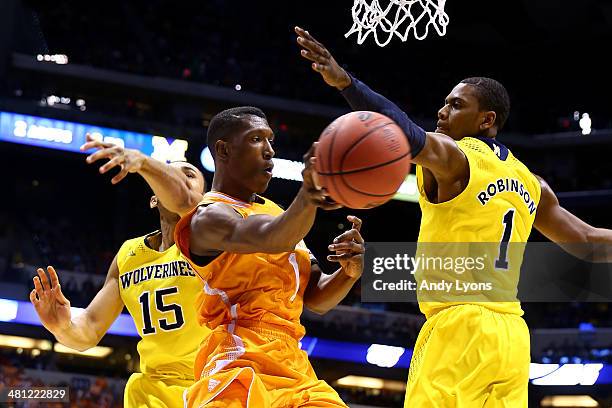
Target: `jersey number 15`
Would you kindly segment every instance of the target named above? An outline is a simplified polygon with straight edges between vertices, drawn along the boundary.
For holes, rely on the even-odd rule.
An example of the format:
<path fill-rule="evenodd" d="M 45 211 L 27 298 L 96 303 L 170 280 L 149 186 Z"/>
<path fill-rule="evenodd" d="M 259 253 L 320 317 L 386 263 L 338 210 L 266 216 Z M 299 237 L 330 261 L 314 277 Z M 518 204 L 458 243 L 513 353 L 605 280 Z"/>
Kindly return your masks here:
<path fill-rule="evenodd" d="M 170 331 L 178 329 L 184 325 L 184 319 L 182 310 L 180 305 L 175 303 L 166 304 L 164 301 L 164 296 L 178 293 L 178 287 L 169 287 L 167 288 L 158 289 L 154 291 L 155 308 L 161 313 L 173 312 L 174 316 L 174 323 L 168 323 L 168 319 L 164 318 L 158 319 L 157 326 L 164 331 Z M 156 328 L 152 323 L 150 308 L 150 292 L 148 291 L 143 292 L 139 298 L 142 307 L 143 325 L 142 335 L 147 335 L 156 333 Z"/>

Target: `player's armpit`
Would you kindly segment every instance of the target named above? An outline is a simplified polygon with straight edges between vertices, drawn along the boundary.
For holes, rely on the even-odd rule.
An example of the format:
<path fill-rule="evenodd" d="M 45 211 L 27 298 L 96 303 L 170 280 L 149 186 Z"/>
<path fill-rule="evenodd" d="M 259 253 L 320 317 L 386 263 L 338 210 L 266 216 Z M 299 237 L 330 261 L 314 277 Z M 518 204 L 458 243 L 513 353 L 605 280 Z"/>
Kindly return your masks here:
<path fill-rule="evenodd" d="M 446 135 L 437 133 L 428 132 L 425 144 L 423 148 L 417 157 L 413 158 L 413 162 L 417 163 L 425 169 L 429 170 L 435 179 L 435 183 L 436 191 L 427 191 L 427 183 L 425 186 L 428 197 L 432 197 L 436 198 L 434 202 L 438 203 L 450 200 L 460 194 L 466 187 L 469 181 L 470 175 L 470 170 L 468 160 L 466 156 L 453 139 Z"/>
<path fill-rule="evenodd" d="M 340 303 L 347 295 L 359 278 L 353 278 L 344 273 L 341 268 L 332 274 L 328 275 L 322 272 L 318 264 L 312 264 L 310 279 L 308 285 L 304 293 L 304 306 L 313 312 L 321 315 L 326 313 Z"/>
<path fill-rule="evenodd" d="M 467 158 L 454 140 L 448 136 L 440 133 L 427 132 L 427 136 L 425 145 L 417 157 L 413 158 L 414 162 L 432 171 L 437 180 L 447 182 L 464 179 L 469 180 L 469 166 Z"/>
<path fill-rule="evenodd" d="M 534 225 L 536 229 L 549 239 L 558 244 L 567 252 L 581 259 L 593 262 L 610 262 L 607 248 L 612 242 L 612 230 L 593 227 L 562 207 L 550 186 L 540 177 L 536 175 L 540 182 L 541 190 L 541 195 L 536 214 Z M 585 245 L 590 243 L 601 243 L 606 245 Z"/>
<path fill-rule="evenodd" d="M 303 296 L 304 306 L 309 310 L 315 313 L 319 314 L 323 314 L 327 311 L 322 308 L 318 299 L 319 291 L 319 283 L 321 278 L 325 276 L 317 263 L 312 263 L 311 268 L 311 272 L 308 283 Z"/>

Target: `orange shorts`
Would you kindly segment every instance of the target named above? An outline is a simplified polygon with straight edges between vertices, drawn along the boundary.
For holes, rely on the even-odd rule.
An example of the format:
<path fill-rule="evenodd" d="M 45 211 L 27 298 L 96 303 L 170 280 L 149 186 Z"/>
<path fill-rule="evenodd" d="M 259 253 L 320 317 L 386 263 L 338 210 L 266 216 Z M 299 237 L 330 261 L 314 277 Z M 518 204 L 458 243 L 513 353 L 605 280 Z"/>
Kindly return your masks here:
<path fill-rule="evenodd" d="M 201 346 L 196 363 L 196 383 L 188 389 L 187 395 L 188 407 L 213 407 L 236 408 L 241 407 L 264 408 L 331 407 L 349 408 L 342 401 L 334 389 L 325 382 L 317 378 L 305 352 L 300 349 L 296 339 L 282 331 L 259 325 L 255 327 L 247 327 L 236 326 L 231 333 L 227 326 L 218 327 L 210 334 Z"/>

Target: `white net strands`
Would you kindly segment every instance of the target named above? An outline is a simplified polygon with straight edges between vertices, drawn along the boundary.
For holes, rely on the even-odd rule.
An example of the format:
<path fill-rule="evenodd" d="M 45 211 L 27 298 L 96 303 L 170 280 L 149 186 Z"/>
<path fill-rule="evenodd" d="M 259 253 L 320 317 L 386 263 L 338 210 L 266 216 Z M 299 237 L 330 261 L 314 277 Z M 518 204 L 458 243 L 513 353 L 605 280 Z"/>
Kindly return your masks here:
<path fill-rule="evenodd" d="M 446 34 L 446 28 L 450 20 L 444 9 L 446 0 L 355 0 L 352 9 L 353 26 L 344 36 L 348 37 L 356 32 L 358 36 L 357 41 L 360 46 L 371 33 L 377 44 L 382 47 L 387 45 L 396 34 L 403 42 L 407 40 L 411 31 L 417 40 L 422 40 L 428 36 L 431 25 L 441 37 Z M 382 8 L 381 3 L 386 4 L 386 7 Z"/>

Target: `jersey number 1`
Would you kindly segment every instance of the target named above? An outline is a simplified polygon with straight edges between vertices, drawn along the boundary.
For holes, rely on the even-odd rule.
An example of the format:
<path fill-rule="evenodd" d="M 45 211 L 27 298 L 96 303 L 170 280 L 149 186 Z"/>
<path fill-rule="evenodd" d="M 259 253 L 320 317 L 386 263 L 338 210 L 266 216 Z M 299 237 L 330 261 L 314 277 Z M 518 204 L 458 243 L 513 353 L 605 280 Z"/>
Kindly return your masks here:
<path fill-rule="evenodd" d="M 495 268 L 508 270 L 508 254 L 507 256 L 508 244 L 511 237 L 513 225 L 513 220 L 515 212 L 515 209 L 510 209 L 504 216 L 502 223 L 504 224 L 504 230 L 500 244 L 499 255 L 495 262 Z"/>
<path fill-rule="evenodd" d="M 178 287 L 170 287 L 168 288 L 158 289 L 154 291 L 155 295 L 155 308 L 161 313 L 173 311 L 175 323 L 168 323 L 168 320 L 164 318 L 158 319 L 158 325 L 162 330 L 167 331 L 176 330 L 183 326 L 184 320 L 181 306 L 175 303 L 169 304 L 164 304 L 164 296 L 178 293 Z M 139 298 L 142 308 L 142 314 L 144 322 L 143 327 L 143 335 L 147 335 L 156 333 L 156 328 L 152 324 L 150 308 L 150 291 L 144 291 Z"/>

